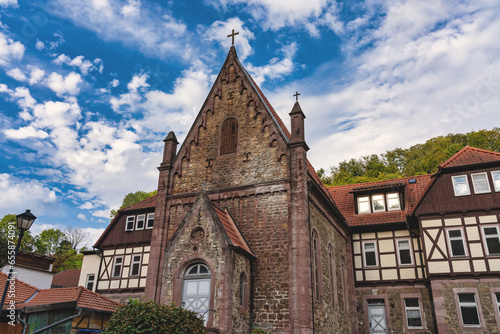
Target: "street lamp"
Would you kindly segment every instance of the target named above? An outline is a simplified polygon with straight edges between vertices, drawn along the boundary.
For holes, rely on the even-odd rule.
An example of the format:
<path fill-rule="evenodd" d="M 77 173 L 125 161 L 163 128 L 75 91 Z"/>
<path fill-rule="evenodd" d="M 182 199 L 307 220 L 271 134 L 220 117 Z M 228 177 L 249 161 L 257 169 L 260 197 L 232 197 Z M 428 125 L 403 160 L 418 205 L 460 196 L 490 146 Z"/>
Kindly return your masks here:
<path fill-rule="evenodd" d="M 0 308 L 0 317 L 3 310 L 3 308 L 10 281 L 13 275 L 14 267 L 16 261 L 19 248 L 25 231 L 29 230 L 33 223 L 36 218 L 29 209 L 25 212 L 16 216 L 17 220 L 17 227 L 20 233 L 19 234 L 18 241 L 16 247 L 14 251 L 14 257 L 13 262 L 9 261 L 10 267 L 8 276 L 6 282 L 1 301 Z M 8 253 L 10 259 L 11 254 L 9 249 Z"/>

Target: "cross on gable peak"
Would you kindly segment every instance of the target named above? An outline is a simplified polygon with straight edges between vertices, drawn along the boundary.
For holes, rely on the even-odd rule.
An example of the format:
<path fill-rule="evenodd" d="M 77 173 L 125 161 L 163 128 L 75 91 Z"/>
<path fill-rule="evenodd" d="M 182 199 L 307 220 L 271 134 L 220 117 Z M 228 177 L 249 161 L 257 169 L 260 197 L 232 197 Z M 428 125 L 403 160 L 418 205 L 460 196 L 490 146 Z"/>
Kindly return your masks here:
<path fill-rule="evenodd" d="M 239 33 L 240 32 L 236 32 L 236 34 L 234 29 L 232 29 L 232 33 L 227 36 L 228 38 L 231 37 L 232 39 L 232 44 L 234 47 L 234 39 L 235 35 L 238 35 Z"/>

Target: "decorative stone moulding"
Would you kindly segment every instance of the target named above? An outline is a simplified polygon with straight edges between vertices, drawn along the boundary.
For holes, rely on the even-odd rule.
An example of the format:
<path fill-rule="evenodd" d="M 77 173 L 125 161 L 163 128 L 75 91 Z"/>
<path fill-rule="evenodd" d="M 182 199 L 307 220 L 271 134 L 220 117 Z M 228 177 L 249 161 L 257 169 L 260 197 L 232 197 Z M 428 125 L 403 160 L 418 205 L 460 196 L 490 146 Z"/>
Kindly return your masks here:
<path fill-rule="evenodd" d="M 200 227 L 196 227 L 191 233 L 190 239 L 193 244 L 199 244 L 205 237 L 205 233 L 204 229 Z"/>

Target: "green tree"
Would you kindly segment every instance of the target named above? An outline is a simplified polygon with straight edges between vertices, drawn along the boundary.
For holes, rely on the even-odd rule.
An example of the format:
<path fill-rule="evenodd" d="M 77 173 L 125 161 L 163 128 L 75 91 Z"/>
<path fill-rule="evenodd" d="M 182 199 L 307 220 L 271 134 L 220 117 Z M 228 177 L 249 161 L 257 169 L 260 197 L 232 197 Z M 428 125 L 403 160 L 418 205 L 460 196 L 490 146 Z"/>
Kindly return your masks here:
<path fill-rule="evenodd" d="M 144 302 L 139 302 L 136 300 L 130 300 L 128 305 L 120 307 L 112 316 L 108 323 L 108 327 L 103 334 L 136 334 L 140 333 L 157 334 L 198 334 L 205 333 L 204 323 L 200 315 L 195 312 L 176 307 L 174 304 L 167 305 L 161 304 L 157 304 L 152 301 Z"/>
<path fill-rule="evenodd" d="M 8 244 L 8 237 L 9 225 L 12 226 L 15 232 L 15 236 L 13 240 L 14 244 L 17 244 L 19 234 L 19 230 L 17 228 L 17 222 L 16 215 L 12 214 L 7 214 L 1 219 L 0 224 L 0 245 Z M 29 252 L 33 251 L 34 247 L 34 239 L 30 231 L 25 231 L 21 244 L 20 249 Z M 3 255 L 3 252 L 7 253 L 7 249 L 2 246 L 0 246 L 0 255 Z M 2 256 L 2 260 L 0 261 L 0 265 L 3 259 L 5 259 L 5 256 Z"/>
<path fill-rule="evenodd" d="M 62 240 L 60 244 L 57 248 L 56 253 L 53 255 L 56 259 L 54 263 L 54 271 L 55 273 L 69 269 L 80 269 L 82 265 L 83 258 L 83 254 L 79 253 L 73 248 L 71 243 L 67 240 Z"/>
<path fill-rule="evenodd" d="M 156 190 L 149 192 L 139 191 L 135 191 L 137 192 L 127 194 L 124 198 L 122 202 L 122 204 L 118 210 L 111 210 L 110 214 L 110 218 L 112 219 L 117 215 L 118 211 L 124 208 L 141 201 L 151 197 L 157 194 Z"/>
<path fill-rule="evenodd" d="M 445 136 L 440 136 L 429 139 L 425 143 L 415 145 L 407 149 L 398 148 L 379 155 L 374 154 L 356 159 L 341 162 L 336 166 L 332 168 L 329 176 L 322 169 L 317 171 L 325 185 L 337 185 L 358 183 L 402 177 L 427 174 L 433 173 L 437 170 L 439 165 L 447 160 L 460 150 L 467 145 L 482 149 L 500 152 L 500 128 L 495 128 L 491 130 L 484 130 L 474 131 L 464 134 L 449 134 Z"/>
<path fill-rule="evenodd" d="M 56 253 L 56 252 L 60 246 L 62 241 L 65 240 L 65 236 L 64 232 L 63 232 L 58 229 L 48 229 L 43 231 L 35 237 L 35 252 L 44 255 L 51 256 Z"/>

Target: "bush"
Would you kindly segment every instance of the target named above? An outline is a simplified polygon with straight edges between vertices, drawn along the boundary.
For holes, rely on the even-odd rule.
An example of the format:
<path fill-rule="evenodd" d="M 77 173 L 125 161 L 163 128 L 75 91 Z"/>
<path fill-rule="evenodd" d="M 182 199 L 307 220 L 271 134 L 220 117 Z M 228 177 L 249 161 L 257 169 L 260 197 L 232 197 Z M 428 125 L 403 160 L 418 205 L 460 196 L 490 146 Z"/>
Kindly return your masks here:
<path fill-rule="evenodd" d="M 144 302 L 139 302 L 136 300 L 130 300 L 128 305 L 120 307 L 112 316 L 108 324 L 105 334 L 137 334 L 141 333 L 146 334 L 200 334 L 205 333 L 204 322 L 201 316 L 195 312 L 176 307 L 174 304 L 166 305 L 161 305 L 157 304 L 152 301 Z"/>
<path fill-rule="evenodd" d="M 252 334 L 270 334 L 270 332 L 267 332 L 260 328 L 256 327 L 255 326 L 252 330 Z"/>

